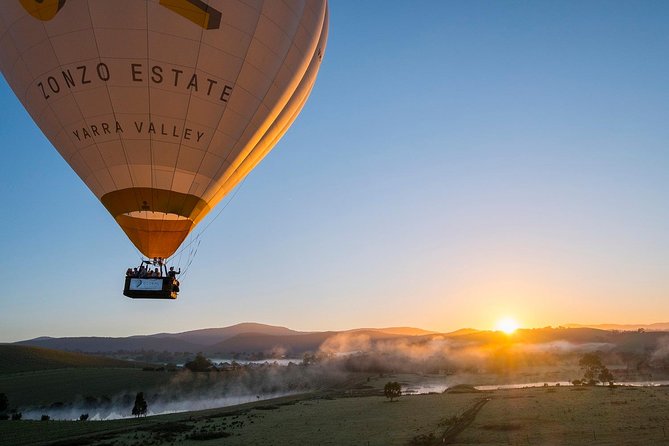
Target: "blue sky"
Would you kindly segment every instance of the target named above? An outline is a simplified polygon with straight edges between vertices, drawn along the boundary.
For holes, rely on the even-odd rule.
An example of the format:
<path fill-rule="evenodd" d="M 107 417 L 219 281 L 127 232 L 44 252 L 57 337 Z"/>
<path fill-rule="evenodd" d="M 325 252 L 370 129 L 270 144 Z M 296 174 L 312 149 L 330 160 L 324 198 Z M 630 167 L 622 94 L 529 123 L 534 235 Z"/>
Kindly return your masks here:
<path fill-rule="evenodd" d="M 175 302 L 134 301 L 121 296 L 124 270 L 138 262 L 138 254 L 116 223 L 41 134 L 2 79 L 0 83 L 0 132 L 4 162 L 0 164 L 4 210 L 0 226 L 2 289 L 0 296 L 0 342 L 43 336 L 120 336 L 230 325 L 252 320 L 306 331 L 406 325 L 445 331 L 466 327 L 490 328 L 503 316 L 515 317 L 522 326 L 542 326 L 569 323 L 650 323 L 668 314 L 669 172 L 668 4 L 664 2 L 429 1 L 331 1 L 330 35 L 319 77 L 308 103 L 288 133 L 252 173 L 217 219 L 219 207 L 199 226 L 207 228 Z"/>

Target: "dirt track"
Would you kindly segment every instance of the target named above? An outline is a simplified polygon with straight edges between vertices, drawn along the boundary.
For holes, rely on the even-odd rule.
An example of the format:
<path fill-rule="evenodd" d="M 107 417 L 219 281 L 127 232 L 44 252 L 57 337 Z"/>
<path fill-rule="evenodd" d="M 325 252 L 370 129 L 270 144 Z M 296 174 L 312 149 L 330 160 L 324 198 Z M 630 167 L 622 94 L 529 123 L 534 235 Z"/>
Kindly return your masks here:
<path fill-rule="evenodd" d="M 481 409 L 491 398 L 484 398 L 475 402 L 474 405 L 457 417 L 456 422 L 450 425 L 444 432 L 441 439 L 441 444 L 449 444 L 455 439 L 457 435 L 469 426 L 474 420 L 477 414 Z"/>

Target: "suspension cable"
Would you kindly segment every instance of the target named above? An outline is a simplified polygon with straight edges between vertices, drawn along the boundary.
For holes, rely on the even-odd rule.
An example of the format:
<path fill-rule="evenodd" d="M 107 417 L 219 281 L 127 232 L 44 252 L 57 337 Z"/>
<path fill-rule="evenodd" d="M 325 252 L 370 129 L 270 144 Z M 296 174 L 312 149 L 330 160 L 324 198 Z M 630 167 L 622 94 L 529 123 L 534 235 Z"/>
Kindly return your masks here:
<path fill-rule="evenodd" d="M 245 177 L 239 184 L 235 189 L 233 193 L 226 203 L 224 204 L 211 221 L 207 223 L 207 225 L 203 227 L 201 231 L 192 238 L 190 242 L 187 243 L 183 246 L 175 253 L 170 256 L 167 260 L 173 259 L 176 255 L 181 255 L 185 249 L 189 247 L 197 241 L 199 247 L 200 238 L 204 233 L 218 218 L 227 207 L 233 200 L 239 192 L 244 184 L 247 177 Z M 192 263 L 192 259 L 188 264 Z M 197 249 L 194 251 L 197 252 Z"/>

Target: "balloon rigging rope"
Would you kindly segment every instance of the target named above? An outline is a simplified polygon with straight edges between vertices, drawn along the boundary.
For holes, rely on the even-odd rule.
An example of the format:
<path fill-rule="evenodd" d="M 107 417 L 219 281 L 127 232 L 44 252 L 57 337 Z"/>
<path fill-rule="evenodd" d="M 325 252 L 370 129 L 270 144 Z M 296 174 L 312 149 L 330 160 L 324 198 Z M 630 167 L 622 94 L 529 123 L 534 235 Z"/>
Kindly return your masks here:
<path fill-rule="evenodd" d="M 201 238 L 204 233 L 216 220 L 233 200 L 241 189 L 247 177 L 245 177 L 235 189 L 233 193 L 226 203 L 221 208 L 210 222 L 195 235 L 189 235 L 190 241 L 183 246 L 176 252 L 166 260 L 166 263 L 178 256 L 178 258 L 176 262 L 180 269 L 183 254 L 187 248 L 190 248 L 188 254 L 184 270 L 181 274 L 182 281 L 193 262 L 199 248 L 201 242 Z M 135 247 L 141 264 L 144 260 L 143 254 Z"/>
<path fill-rule="evenodd" d="M 194 247 L 192 247 L 189 253 L 188 261 L 185 267 L 184 266 L 184 270 L 181 274 L 182 280 L 183 282 L 183 279 L 186 275 L 196 255 L 200 245 L 201 241 L 201 239 L 199 239 Z"/>
<path fill-rule="evenodd" d="M 183 246 L 175 253 L 167 259 L 168 261 L 178 255 L 180 260 L 176 263 L 180 264 L 182 255 L 187 248 L 191 247 L 188 254 L 187 264 L 183 273 L 184 275 L 192 263 L 200 245 L 202 236 L 205 232 L 218 218 L 222 213 L 234 199 L 239 192 L 248 177 L 245 177 L 235 189 L 232 195 L 226 203 L 221 208 L 214 217 L 198 234 L 194 235 L 190 241 Z M 194 247 L 191 246 L 196 243 Z"/>

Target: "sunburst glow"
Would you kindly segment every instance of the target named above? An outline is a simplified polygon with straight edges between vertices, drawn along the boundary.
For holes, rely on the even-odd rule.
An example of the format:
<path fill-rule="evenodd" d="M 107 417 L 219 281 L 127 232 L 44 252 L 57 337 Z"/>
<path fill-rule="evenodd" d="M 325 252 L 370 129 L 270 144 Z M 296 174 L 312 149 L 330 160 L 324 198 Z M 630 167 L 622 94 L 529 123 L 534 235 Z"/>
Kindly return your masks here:
<path fill-rule="evenodd" d="M 495 330 L 501 331 L 507 334 L 511 334 L 515 332 L 519 328 L 518 324 L 514 319 L 510 318 L 503 318 L 497 322 Z"/>

